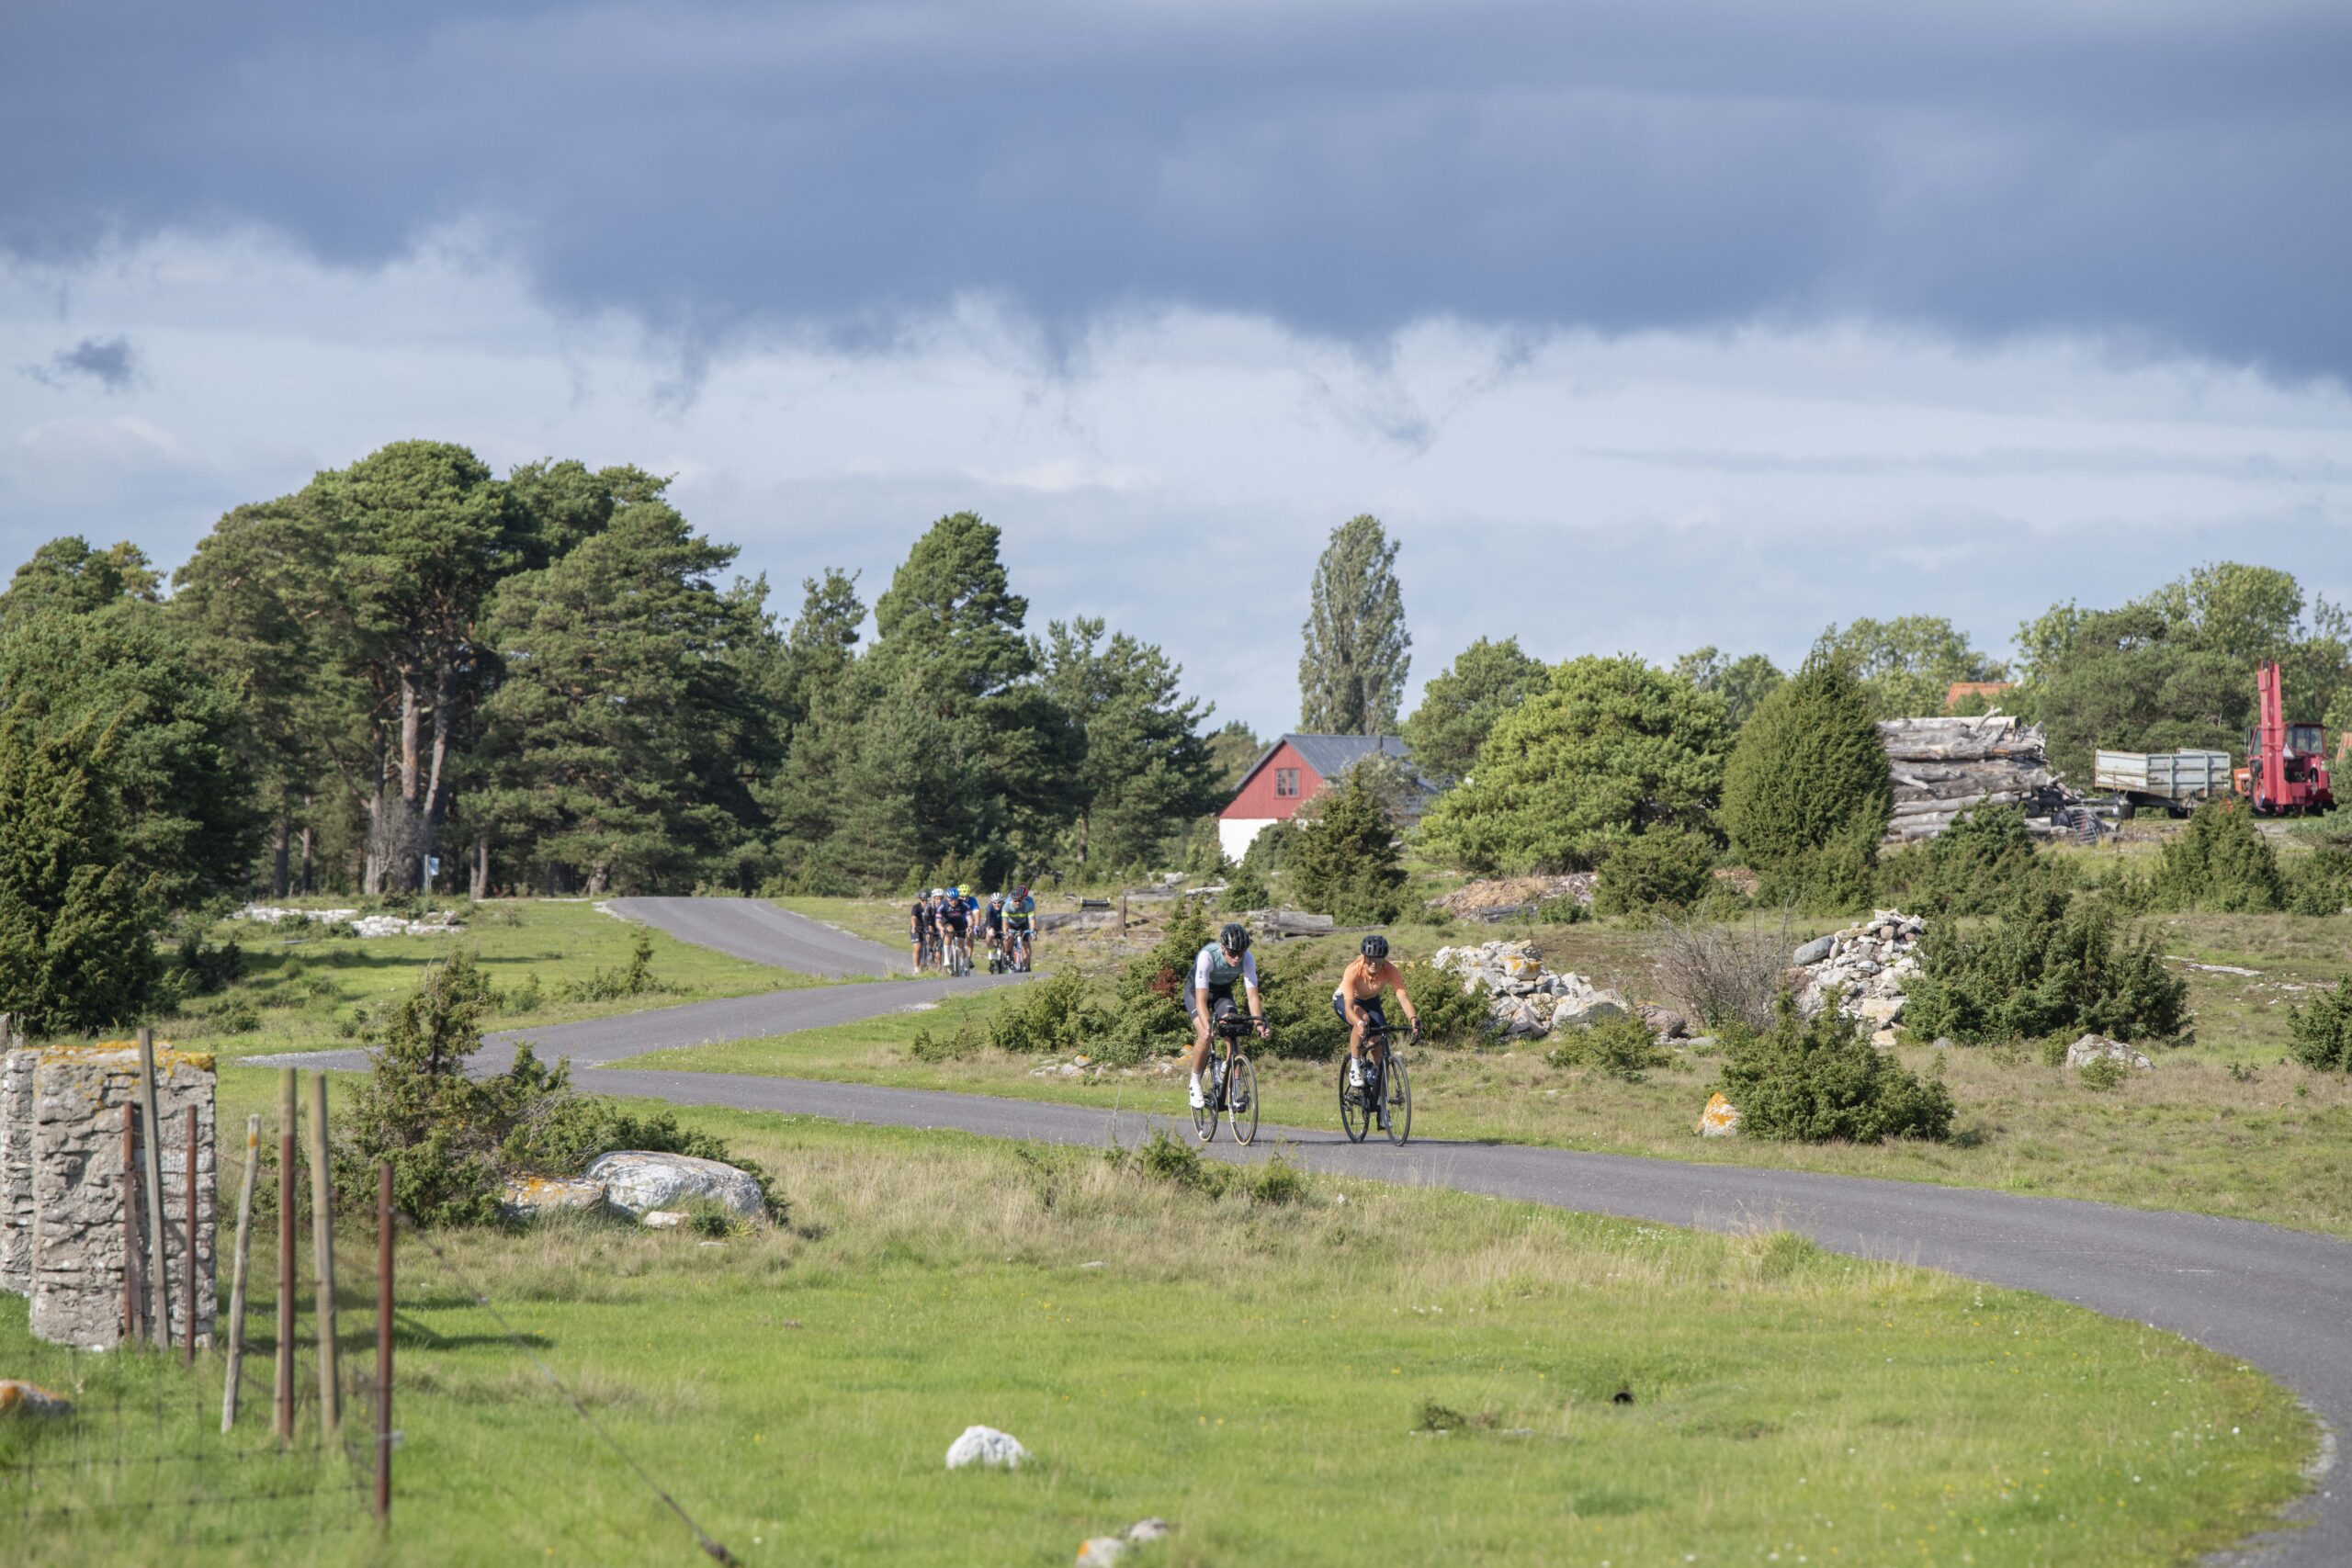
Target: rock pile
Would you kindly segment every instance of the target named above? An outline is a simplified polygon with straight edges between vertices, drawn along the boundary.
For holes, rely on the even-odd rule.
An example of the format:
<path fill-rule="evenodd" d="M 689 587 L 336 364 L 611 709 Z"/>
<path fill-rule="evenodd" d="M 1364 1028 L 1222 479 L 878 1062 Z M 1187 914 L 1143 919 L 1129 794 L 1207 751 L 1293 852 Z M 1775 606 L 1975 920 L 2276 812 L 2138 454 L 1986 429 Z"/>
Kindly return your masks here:
<path fill-rule="evenodd" d="M 1809 1017 L 1818 1012 L 1831 988 L 1842 991 L 1841 1010 L 1871 1027 L 1874 1044 L 1894 1044 L 1894 1025 L 1904 1010 L 1905 980 L 1919 968 L 1915 950 L 1926 926 L 1923 918 L 1881 909 L 1863 923 L 1804 944 L 1792 955 L 1792 987 L 1801 1011 Z"/>
<path fill-rule="evenodd" d="M 1623 996 L 1613 989 L 1597 987 L 1585 977 L 1572 973 L 1547 973 L 1532 942 L 1491 942 L 1473 946 L 1441 948 L 1430 961 L 1433 968 L 1462 978 L 1465 994 L 1483 990 L 1489 996 L 1489 1019 L 1507 1038 L 1528 1038 L 1585 1026 L 1633 1011 Z"/>
<path fill-rule="evenodd" d="M 289 919 L 329 925 L 349 924 L 360 938 L 378 938 L 402 935 L 450 934 L 463 929 L 453 909 L 440 910 L 413 920 L 388 914 L 363 914 L 356 908 L 302 909 L 255 903 L 237 910 L 232 918 L 255 923 L 276 925 Z"/>

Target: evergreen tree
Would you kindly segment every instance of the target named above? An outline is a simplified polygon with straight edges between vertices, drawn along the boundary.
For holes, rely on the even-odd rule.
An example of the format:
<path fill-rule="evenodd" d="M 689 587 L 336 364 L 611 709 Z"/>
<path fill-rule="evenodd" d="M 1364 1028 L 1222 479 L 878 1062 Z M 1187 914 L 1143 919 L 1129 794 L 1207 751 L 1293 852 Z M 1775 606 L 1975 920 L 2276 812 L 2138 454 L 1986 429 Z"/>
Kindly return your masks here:
<path fill-rule="evenodd" d="M 944 712 L 961 711 L 970 704 L 1002 692 L 1034 671 L 1032 651 L 1022 632 L 1028 602 L 1010 591 L 1008 575 L 998 555 L 1001 531 L 968 512 L 941 518 L 919 539 L 874 607 L 878 636 L 872 654 L 886 680 L 910 669 L 919 671 Z"/>
<path fill-rule="evenodd" d="M 1181 697 L 1181 670 L 1156 647 L 1118 633 L 1104 642 L 1105 622 L 1081 617 L 1070 623 L 1052 622 L 1035 655 L 1045 693 L 1076 731 L 1080 750 L 1075 777 L 1075 860 L 1080 866 L 1136 864 L 1159 852 L 1186 820 L 1222 803 L 1208 749 L 1197 733 L 1204 705 Z"/>
<path fill-rule="evenodd" d="M 1394 829 L 1370 785 L 1351 769 L 1340 784 L 1301 814 L 1309 819 L 1290 844 L 1286 863 L 1292 889 L 1304 905 L 1345 924 L 1379 924 L 1394 919 L 1403 907 L 1406 878 Z"/>
<path fill-rule="evenodd" d="M 1397 550 L 1376 518 L 1364 513 L 1334 529 L 1317 564 L 1311 585 L 1309 615 L 1302 629 L 1305 644 L 1299 667 L 1302 732 L 1374 736 L 1394 731 L 1410 661 L 1400 588 L 1393 569 Z"/>
<path fill-rule="evenodd" d="M 1428 682 L 1420 704 L 1405 723 L 1404 736 L 1417 766 L 1432 780 L 1452 782 L 1469 773 L 1481 745 L 1498 718 L 1548 683 L 1549 668 L 1521 651 L 1514 637 L 1495 642 L 1482 637 L 1462 652 L 1449 668 Z"/>
<path fill-rule="evenodd" d="M 1833 861 L 1871 863 L 1892 811 L 1892 788 L 1885 753 L 1873 719 L 1869 697 L 1851 671 L 1837 659 L 1816 656 L 1759 705 L 1734 748 L 1724 779 L 1722 821 L 1736 857 L 1761 872 L 1792 871 L 1804 882 L 1808 862 L 1826 868 Z"/>
<path fill-rule="evenodd" d="M 155 901 L 127 863 L 106 769 L 117 728 L 101 730 L 94 715 L 63 732 L 43 732 L 19 703 L 0 717 L 0 1010 L 16 1014 L 33 1033 L 90 1029 L 133 1020 L 146 1010 L 160 971 L 151 934 Z"/>
<path fill-rule="evenodd" d="M 1207 737 L 1205 740 L 1221 800 L 1238 787 L 1265 747 L 1245 721 L 1232 719 Z"/>
<path fill-rule="evenodd" d="M 712 584 L 735 553 L 695 534 L 664 501 L 625 502 L 601 529 L 548 568 L 511 577 L 501 589 L 486 626 L 506 674 L 486 705 L 480 815 L 495 828 L 504 852 L 531 869 L 533 881 L 552 882 L 559 868 L 575 869 L 591 893 L 689 888 L 701 879 L 737 879 L 759 816 L 748 788 L 751 776 L 773 767 L 772 728 L 755 708 L 729 650 L 757 631 L 755 615 Z"/>
<path fill-rule="evenodd" d="M 67 536 L 44 543 L 14 574 L 6 591 L 0 593 L 0 630 L 51 610 L 70 615 L 93 615 L 127 601 L 151 604 L 158 602 L 160 580 L 143 551 L 126 540 L 99 552 L 78 536 Z"/>
<path fill-rule="evenodd" d="M 1732 660 L 1711 645 L 1684 655 L 1674 664 L 1672 673 L 1690 681 L 1696 689 L 1719 696 L 1724 703 L 1726 727 L 1736 739 L 1762 699 L 1785 680 L 1785 675 L 1764 655 L 1752 653 Z"/>
<path fill-rule="evenodd" d="M 1587 657 L 1559 665 L 1546 688 L 1501 716 L 1487 738 L 1466 781 L 1440 796 L 1422 827 L 1431 849 L 1483 873 L 1589 869 L 1620 841 L 1662 826 L 1711 831 L 1713 811 L 1722 788 L 1727 742 L 1720 701 L 1634 657 Z"/>

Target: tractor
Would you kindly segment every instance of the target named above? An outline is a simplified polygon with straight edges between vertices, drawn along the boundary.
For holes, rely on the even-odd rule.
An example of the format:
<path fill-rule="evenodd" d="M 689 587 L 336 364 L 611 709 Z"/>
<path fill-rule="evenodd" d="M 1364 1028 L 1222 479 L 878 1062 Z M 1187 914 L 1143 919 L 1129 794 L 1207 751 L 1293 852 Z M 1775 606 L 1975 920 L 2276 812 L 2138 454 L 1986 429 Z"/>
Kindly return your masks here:
<path fill-rule="evenodd" d="M 2281 671 L 2276 660 L 2263 664 L 2257 677 L 2259 713 L 2257 725 L 2249 734 L 2246 747 L 2247 765 L 2233 771 L 2234 794 L 2249 803 L 2257 815 L 2308 814 L 2330 811 L 2335 806 L 2322 727 L 2315 724 L 2289 725 L 2284 721 Z"/>

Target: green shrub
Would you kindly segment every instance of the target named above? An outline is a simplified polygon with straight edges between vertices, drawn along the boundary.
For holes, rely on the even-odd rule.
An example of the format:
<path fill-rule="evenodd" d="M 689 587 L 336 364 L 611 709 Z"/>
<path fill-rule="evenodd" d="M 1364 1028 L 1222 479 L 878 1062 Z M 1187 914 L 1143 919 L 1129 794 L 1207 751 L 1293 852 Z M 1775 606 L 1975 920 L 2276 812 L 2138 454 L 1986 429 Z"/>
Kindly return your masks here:
<path fill-rule="evenodd" d="M 1883 904 L 1950 917 L 1992 914 L 2022 896 L 2058 886 L 2056 863 L 2040 853 L 2027 828 L 2021 806 L 2001 806 L 1965 811 L 1932 840 L 1906 847 L 1881 862 L 1877 900 Z"/>
<path fill-rule="evenodd" d="M 1570 893 L 1541 901 L 1533 908 L 1532 917 L 1535 922 L 1548 924 L 1581 924 L 1592 918 L 1592 910 L 1582 901 Z"/>
<path fill-rule="evenodd" d="M 587 978 L 560 988 L 560 994 L 566 999 L 594 1001 L 628 999 L 673 989 L 657 980 L 651 971 L 652 945 L 650 934 L 641 930 L 636 934 L 628 964 L 619 970 L 594 969 Z"/>
<path fill-rule="evenodd" d="M 1129 962 L 1115 983 L 1114 998 L 1098 1057 L 1123 1066 L 1175 1050 L 1191 1040 L 1192 1030 L 1185 1012 L 1184 992 L 1196 954 L 1213 938 L 1213 931 L 1196 900 L 1182 898 L 1170 915 L 1161 939 L 1150 949 Z"/>
<path fill-rule="evenodd" d="M 1282 873 L 1287 865 L 1291 850 L 1300 831 L 1300 826 L 1286 818 L 1269 823 L 1255 835 L 1245 851 L 1238 870 L 1252 872 L 1262 877 Z"/>
<path fill-rule="evenodd" d="M 1157 1130 L 1125 1161 L 1129 1168 L 1148 1178 L 1213 1197 L 1223 1193 L 1232 1174 L 1228 1168 L 1204 1161 L 1194 1145 L 1173 1138 L 1164 1129 Z"/>
<path fill-rule="evenodd" d="M 1061 969 L 1016 987 L 1012 1000 L 998 1010 L 988 1027 L 988 1043 L 1009 1053 L 1067 1055 L 1096 1043 L 1108 1028 L 1108 1021 L 1091 997 L 1085 980 L 1075 969 Z"/>
<path fill-rule="evenodd" d="M 910 1043 L 910 1054 L 915 1060 L 934 1065 L 945 1062 L 966 1059 L 977 1054 L 986 1042 L 980 1033 L 973 1029 L 969 1018 L 962 1019 L 954 1033 L 935 1037 L 928 1028 L 919 1028 Z"/>
<path fill-rule="evenodd" d="M 1363 769 L 1351 770 L 1340 785 L 1319 800 L 1313 820 L 1298 833 L 1288 852 L 1288 878 L 1295 897 L 1308 909 L 1331 915 L 1341 924 L 1386 924 L 1403 909 L 1406 877 L 1395 831 Z"/>
<path fill-rule="evenodd" d="M 1948 1138 L 1954 1109 L 1947 1088 L 1932 1079 L 1923 1080 L 1893 1057 L 1871 1045 L 1831 998 L 1811 1021 L 1799 1018 L 1792 998 L 1782 995 L 1772 1028 L 1759 1032 L 1736 1024 L 1727 1031 L 1721 1089 L 1739 1110 L 1741 1133 L 1774 1141 L 1878 1143 L 1889 1137 L 1908 1136 L 1939 1141 Z"/>
<path fill-rule="evenodd" d="M 1277 1152 L 1265 1162 L 1248 1171 L 1243 1179 L 1243 1190 L 1252 1203 L 1270 1207 L 1289 1205 L 1302 1200 L 1309 1190 L 1310 1181 L 1306 1174 Z"/>
<path fill-rule="evenodd" d="M 2051 890 L 2027 895 L 1996 923 L 1971 936 L 1948 920 L 1932 924 L 1921 947 L 1922 970 L 1907 986 L 1905 1026 L 1921 1038 L 1947 1037 L 1962 1043 L 2000 1042 L 2087 1031 L 2134 1043 L 2172 1038 L 2185 1027 L 2187 984 L 2166 972 L 2153 940 L 2118 944 L 2118 914 L 2100 901 Z"/>
<path fill-rule="evenodd" d="M 1873 890 L 1876 848 L 1892 813 L 1892 789 L 1886 759 L 1867 693 L 1850 671 L 1834 659 L 1816 655 L 1760 703 L 1740 733 L 1724 772 L 1721 820 L 1736 859 L 1763 876 L 1767 897 L 1840 908 L 1867 903 Z"/>
<path fill-rule="evenodd" d="M 2333 989 L 2323 989 L 2313 996 L 2308 1006 L 2290 1009 L 2290 1053 L 2299 1061 L 2314 1069 L 2352 1073 L 2352 976 L 2346 976 Z"/>
<path fill-rule="evenodd" d="M 2120 1086 L 2130 1071 L 2121 1061 L 2114 1057 L 2101 1055 L 2086 1064 L 2078 1072 L 2078 1081 L 2086 1088 L 2098 1092 L 2109 1091 Z"/>
<path fill-rule="evenodd" d="M 2252 812 L 2234 801 L 2209 800 L 2197 807 L 2186 829 L 2165 844 L 2150 884 L 2154 907 L 2172 910 L 2201 909 L 2222 912 L 2261 912 L 2285 908 L 2287 889 L 2274 850 L 2256 826 Z"/>
<path fill-rule="evenodd" d="M 1465 1047 L 1482 1044 L 1489 1038 L 1493 1026 L 1485 992 L 1465 990 L 1460 978 L 1417 961 L 1398 965 L 1403 986 L 1415 1003 L 1426 1044 Z"/>
<path fill-rule="evenodd" d="M 1430 851 L 1481 874 L 1578 870 L 1590 867 L 1620 843 L 1663 827 L 1707 830 L 1721 790 L 1729 739 L 1723 700 L 1636 658 L 1587 656 L 1557 666 L 1544 688 L 1499 716 L 1485 740 L 1468 778 L 1438 797 L 1421 829 Z"/>
<path fill-rule="evenodd" d="M 260 1010 L 252 998 L 241 996 L 226 998 L 210 1008 L 203 1017 L 206 1032 L 231 1035 L 250 1033 L 258 1030 L 262 1023 Z"/>
<path fill-rule="evenodd" d="M 209 945 L 204 927 L 192 922 L 182 935 L 163 985 L 175 1000 L 216 994 L 234 983 L 244 973 L 244 956 L 239 944 L 232 938 L 217 946 Z"/>
<path fill-rule="evenodd" d="M 1274 898 L 1263 877 L 1256 868 L 1245 866 L 1233 872 L 1218 902 L 1221 909 L 1233 912 L 1262 909 L 1272 907 Z"/>
<path fill-rule="evenodd" d="M 2332 916 L 2352 905 L 2352 844 L 2333 840 L 2323 843 L 2297 863 L 2288 879 L 2290 908 L 2298 915 Z"/>
<path fill-rule="evenodd" d="M 503 1184 L 512 1175 L 574 1174 L 596 1155 L 617 1147 L 684 1154 L 737 1164 L 770 1190 L 764 1173 L 730 1155 L 723 1141 L 683 1129 L 668 1111 L 642 1117 L 571 1089 L 566 1065 L 548 1067 L 524 1044 L 507 1072 L 482 1078 L 469 1077 L 464 1066 L 481 1044 L 480 1022 L 492 1008 L 492 990 L 469 951 L 428 967 L 415 990 L 394 1008 L 368 1077 L 348 1096 L 334 1138 L 334 1178 L 340 1201 L 356 1209 L 373 1205 L 379 1159 L 393 1164 L 395 1201 L 421 1226 L 485 1224 L 497 1219 Z"/>
<path fill-rule="evenodd" d="M 1697 906 L 1712 888 L 1716 849 L 1704 834 L 1686 829 L 1660 828 L 1614 846 L 1601 864 L 1596 883 L 1593 913 L 1604 915 L 1679 911 Z"/>
<path fill-rule="evenodd" d="M 1258 952 L 1261 1003 L 1273 1038 L 1257 1048 L 1279 1057 L 1326 1060 L 1345 1049 L 1349 1032 L 1331 1009 L 1330 998 L 1338 985 L 1340 961 L 1335 961 L 1317 944 L 1297 942 Z M 1401 1025 L 1402 1018 L 1392 1006 L 1391 1021 Z"/>
<path fill-rule="evenodd" d="M 1658 1045 L 1655 1032 L 1639 1017 L 1626 1016 L 1599 1021 L 1555 1036 L 1557 1043 L 1546 1054 L 1545 1061 L 1555 1067 L 1586 1067 L 1625 1082 L 1642 1082 L 1648 1070 L 1669 1065 L 1671 1054 Z"/>

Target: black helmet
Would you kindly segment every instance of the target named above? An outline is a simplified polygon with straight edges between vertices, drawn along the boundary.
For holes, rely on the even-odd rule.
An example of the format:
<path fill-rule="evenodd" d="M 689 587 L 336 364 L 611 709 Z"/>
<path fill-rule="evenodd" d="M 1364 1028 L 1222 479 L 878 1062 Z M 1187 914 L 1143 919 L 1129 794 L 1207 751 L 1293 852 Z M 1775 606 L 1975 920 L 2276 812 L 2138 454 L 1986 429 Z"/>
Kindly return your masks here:
<path fill-rule="evenodd" d="M 1250 945 L 1250 935 L 1246 926 L 1238 922 L 1228 922 L 1222 927 L 1219 935 L 1220 945 L 1224 951 L 1237 954 L 1246 953 Z"/>
<path fill-rule="evenodd" d="M 1389 943 L 1385 935 L 1375 932 L 1365 937 L 1361 945 L 1361 953 L 1366 959 L 1375 962 L 1385 961 L 1389 952 Z"/>

